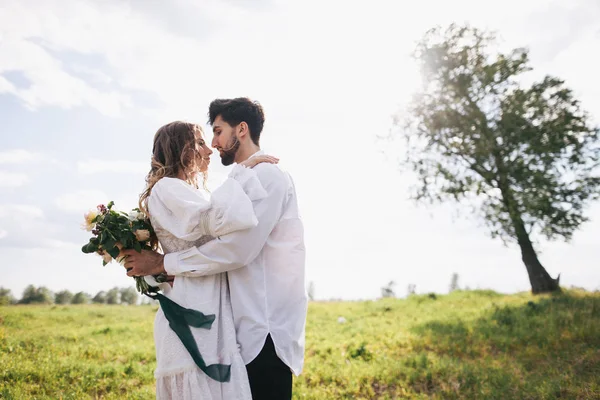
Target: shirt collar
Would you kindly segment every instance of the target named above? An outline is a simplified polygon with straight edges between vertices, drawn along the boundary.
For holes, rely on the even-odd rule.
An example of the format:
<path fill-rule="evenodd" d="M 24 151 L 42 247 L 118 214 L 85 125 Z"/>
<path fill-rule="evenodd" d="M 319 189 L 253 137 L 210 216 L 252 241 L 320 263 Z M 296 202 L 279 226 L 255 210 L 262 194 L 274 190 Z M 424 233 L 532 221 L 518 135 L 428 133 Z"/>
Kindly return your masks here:
<path fill-rule="evenodd" d="M 252 158 L 256 156 L 263 155 L 264 155 L 264 151 L 262 149 L 260 150 L 259 150 L 250 156 L 249 158 Z"/>

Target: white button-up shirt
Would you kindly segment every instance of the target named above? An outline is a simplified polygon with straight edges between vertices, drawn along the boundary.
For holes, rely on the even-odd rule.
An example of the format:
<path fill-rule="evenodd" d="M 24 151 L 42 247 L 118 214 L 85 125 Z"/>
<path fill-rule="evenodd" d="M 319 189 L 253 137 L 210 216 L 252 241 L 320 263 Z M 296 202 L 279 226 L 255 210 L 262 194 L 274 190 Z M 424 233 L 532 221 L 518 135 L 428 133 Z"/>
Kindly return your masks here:
<path fill-rule="evenodd" d="M 231 297 L 237 340 L 241 347 L 241 353 L 246 365 L 255 359 L 262 349 L 268 334 L 272 337 L 277 355 L 297 376 L 301 372 L 304 360 L 304 350 L 306 315 L 308 302 L 305 285 L 305 251 L 303 225 L 300 219 L 294 184 L 290 175 L 274 164 L 262 163 L 253 168 L 267 193 L 266 197 L 253 201 L 253 208 L 259 224 L 252 228 L 227 234 L 199 247 L 165 255 L 164 264 L 166 272 L 170 275 L 199 276 L 228 272 Z M 252 156 L 262 154 L 261 150 Z"/>

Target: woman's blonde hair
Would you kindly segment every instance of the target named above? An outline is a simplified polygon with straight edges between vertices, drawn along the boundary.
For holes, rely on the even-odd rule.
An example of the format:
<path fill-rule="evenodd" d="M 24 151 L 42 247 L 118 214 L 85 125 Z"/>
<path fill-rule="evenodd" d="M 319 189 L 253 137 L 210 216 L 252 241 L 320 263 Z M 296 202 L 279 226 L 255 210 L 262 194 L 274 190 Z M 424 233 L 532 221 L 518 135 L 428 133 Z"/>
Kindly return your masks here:
<path fill-rule="evenodd" d="M 203 131 L 199 125 L 181 121 L 175 121 L 159 128 L 154 137 L 150 171 L 146 177 L 146 187 L 140 196 L 139 203 L 139 208 L 148 216 L 147 200 L 155 184 L 164 177 L 177 177 L 182 173 L 188 183 L 197 188 L 198 188 L 197 174 L 198 170 L 196 148 L 196 132 L 203 136 Z M 207 174 L 204 172 L 203 186 L 206 187 Z"/>

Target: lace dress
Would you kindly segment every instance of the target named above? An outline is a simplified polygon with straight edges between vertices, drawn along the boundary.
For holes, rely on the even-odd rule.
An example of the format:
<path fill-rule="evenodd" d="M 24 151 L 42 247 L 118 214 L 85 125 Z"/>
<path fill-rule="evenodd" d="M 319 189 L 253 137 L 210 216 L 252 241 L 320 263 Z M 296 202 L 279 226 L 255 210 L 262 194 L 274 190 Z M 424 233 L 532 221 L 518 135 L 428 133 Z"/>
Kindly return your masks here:
<path fill-rule="evenodd" d="M 205 314 L 215 314 L 216 318 L 210 330 L 190 327 L 198 348 L 207 365 L 216 364 L 231 364 L 231 377 L 229 382 L 222 383 L 212 379 L 199 369 L 177 336 L 171 329 L 162 309 L 158 310 L 155 320 L 154 335 L 156 349 L 157 367 L 155 371 L 157 399 L 251 400 L 251 394 L 245 365 L 241 357 L 237 343 L 226 273 L 200 277 L 187 277 L 181 274 L 175 277 L 172 288 L 167 284 L 160 284 L 163 294 L 183 307 L 200 311 Z M 212 194 L 210 201 L 206 200 L 201 192 L 179 179 L 163 178 L 154 187 L 148 199 L 148 207 L 151 220 L 165 254 L 189 249 L 196 246 L 200 246 L 216 237 L 238 230 L 247 229 L 256 225 L 257 221 L 252 208 L 252 201 L 264 197 L 266 193 L 252 170 L 241 166 L 236 166 L 225 183 Z M 151 277 L 145 277 L 149 282 L 156 284 Z"/>

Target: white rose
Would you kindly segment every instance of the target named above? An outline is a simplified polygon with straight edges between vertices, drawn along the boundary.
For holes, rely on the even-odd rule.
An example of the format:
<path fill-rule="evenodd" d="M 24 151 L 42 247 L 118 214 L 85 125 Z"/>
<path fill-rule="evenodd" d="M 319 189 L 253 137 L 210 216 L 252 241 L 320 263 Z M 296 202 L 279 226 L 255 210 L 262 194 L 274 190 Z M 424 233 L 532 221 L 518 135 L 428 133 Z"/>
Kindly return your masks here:
<path fill-rule="evenodd" d="M 145 220 L 146 218 L 145 214 L 142 212 L 140 212 L 133 210 L 128 214 L 128 218 L 130 221 L 141 220 Z"/>
<path fill-rule="evenodd" d="M 141 229 L 139 229 L 134 232 L 135 236 L 138 241 L 142 242 L 146 241 L 150 239 L 150 234 L 149 230 Z"/>
<path fill-rule="evenodd" d="M 84 214 L 84 218 L 85 222 L 82 226 L 82 228 L 88 231 L 92 231 L 94 228 L 95 224 L 96 223 L 92 221 L 98 216 L 98 211 L 96 210 L 90 210 L 89 212 Z"/>

